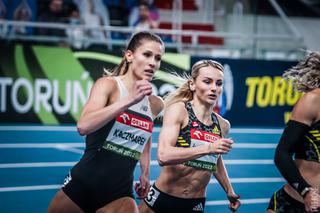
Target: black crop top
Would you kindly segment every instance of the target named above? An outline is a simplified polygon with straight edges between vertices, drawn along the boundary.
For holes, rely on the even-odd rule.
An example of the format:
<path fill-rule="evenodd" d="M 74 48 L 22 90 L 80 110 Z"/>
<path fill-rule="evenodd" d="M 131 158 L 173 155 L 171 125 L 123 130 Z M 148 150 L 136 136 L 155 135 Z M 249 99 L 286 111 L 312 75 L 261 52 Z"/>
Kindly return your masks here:
<path fill-rule="evenodd" d="M 190 102 L 186 102 L 185 106 L 188 112 L 189 120 L 187 126 L 181 129 L 179 133 L 178 139 L 175 147 L 184 147 L 186 148 L 199 146 L 209 142 L 209 143 L 213 143 L 221 138 L 222 136 L 220 125 L 217 117 L 213 111 L 211 117 L 213 123 L 210 125 L 206 125 L 199 121 L 196 116 L 193 110 Z M 213 172 L 216 171 L 216 163 L 219 155 L 209 154 L 211 155 L 206 155 L 194 160 L 190 160 L 184 163 L 184 165 L 200 169 L 208 170 Z"/>

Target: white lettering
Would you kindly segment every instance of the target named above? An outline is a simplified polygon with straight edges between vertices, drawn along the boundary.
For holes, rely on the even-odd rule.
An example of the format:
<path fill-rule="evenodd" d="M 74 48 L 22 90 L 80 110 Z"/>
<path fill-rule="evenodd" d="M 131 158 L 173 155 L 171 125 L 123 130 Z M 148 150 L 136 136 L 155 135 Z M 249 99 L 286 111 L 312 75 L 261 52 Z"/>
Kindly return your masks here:
<path fill-rule="evenodd" d="M 30 82 L 27 79 L 23 78 L 18 78 L 13 85 L 13 87 L 11 93 L 11 98 L 14 109 L 19 113 L 24 113 L 29 111 L 32 106 L 33 97 L 32 86 Z M 26 94 L 23 96 L 27 99 L 24 105 L 19 103 L 18 99 L 19 95 L 18 94 L 20 87 L 24 87 L 26 90 Z"/>
<path fill-rule="evenodd" d="M 11 78 L 0 78 L 0 88 L 1 92 L 0 95 L 1 93 L 0 100 L 0 112 L 5 112 L 6 110 L 6 104 L 7 106 L 6 97 L 6 91 L 7 93 L 6 87 L 7 85 L 11 85 L 13 81 Z"/>
<path fill-rule="evenodd" d="M 59 100 L 59 82 L 56 80 L 54 80 L 53 83 L 53 97 L 52 101 L 53 103 L 53 107 L 58 114 L 65 114 L 70 110 L 71 106 L 71 81 L 67 80 L 66 82 L 65 95 L 64 105 L 60 105 Z"/>
<path fill-rule="evenodd" d="M 205 134 L 205 138 L 204 136 L 205 140 L 206 140 L 210 142 L 213 142 L 217 140 L 218 138 L 214 136 L 209 134 Z"/>
<path fill-rule="evenodd" d="M 79 81 L 74 81 L 73 94 L 73 105 L 72 112 L 75 113 L 79 112 L 81 110 L 78 108 L 82 107 L 85 103 L 89 95 L 91 87 L 92 87 L 92 82 L 88 82 L 87 85 L 87 94 L 84 93 L 83 88 L 80 83 Z M 80 98 L 80 107 L 79 107 L 78 102 Z"/>
<path fill-rule="evenodd" d="M 49 100 L 52 95 L 52 87 L 48 79 L 36 79 L 35 82 L 35 112 L 38 113 L 39 113 L 41 109 L 40 110 L 41 104 L 40 106 L 41 102 L 44 108 L 46 112 L 52 112 L 52 107 L 49 103 Z M 46 90 L 43 93 L 42 88 Z"/>
<path fill-rule="evenodd" d="M 149 128 L 149 123 L 144 121 L 139 120 L 135 118 L 132 118 L 131 123 L 132 126 L 137 126 L 142 128 L 146 130 L 150 129 Z"/>

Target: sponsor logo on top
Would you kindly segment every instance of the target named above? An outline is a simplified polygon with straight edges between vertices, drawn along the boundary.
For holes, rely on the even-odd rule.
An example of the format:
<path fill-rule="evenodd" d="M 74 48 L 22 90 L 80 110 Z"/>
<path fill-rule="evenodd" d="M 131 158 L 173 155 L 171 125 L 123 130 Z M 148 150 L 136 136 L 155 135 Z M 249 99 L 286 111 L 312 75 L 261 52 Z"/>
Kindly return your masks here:
<path fill-rule="evenodd" d="M 214 142 L 220 139 L 221 137 L 217 134 L 212 133 L 200 130 L 193 129 L 192 128 L 190 132 L 191 134 L 191 138 L 193 139 L 200 140 L 208 142 Z"/>
<path fill-rule="evenodd" d="M 192 127 L 198 127 L 199 126 L 198 122 L 194 121 L 192 121 Z"/>
<path fill-rule="evenodd" d="M 122 117 L 123 123 L 127 124 L 130 120 L 130 116 L 129 118 L 128 114 L 122 113 L 124 114 L 120 115 L 121 119 Z"/>
<path fill-rule="evenodd" d="M 134 115 L 123 112 L 118 116 L 117 116 L 116 120 L 121 123 L 134 127 L 145 130 L 150 132 L 152 131 L 152 127 L 153 125 L 152 121 L 147 120 Z"/>
<path fill-rule="evenodd" d="M 146 130 L 148 130 L 150 128 L 150 124 L 148 122 L 144 121 L 134 118 L 132 118 L 131 123 L 132 126 L 134 126 L 142 128 Z"/>
<path fill-rule="evenodd" d="M 193 134 L 194 135 L 199 139 L 202 139 L 200 138 L 204 135 L 200 132 L 202 131 L 194 131 Z"/>
<path fill-rule="evenodd" d="M 220 135 L 220 131 L 216 125 L 212 130 L 212 133 L 219 135 Z"/>

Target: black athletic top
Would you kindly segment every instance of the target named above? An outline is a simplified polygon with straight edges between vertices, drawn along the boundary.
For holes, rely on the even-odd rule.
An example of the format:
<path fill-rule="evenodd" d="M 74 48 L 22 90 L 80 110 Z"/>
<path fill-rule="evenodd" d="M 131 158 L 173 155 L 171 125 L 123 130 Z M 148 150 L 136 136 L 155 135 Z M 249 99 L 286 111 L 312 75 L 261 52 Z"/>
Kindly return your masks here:
<path fill-rule="evenodd" d="M 186 102 L 185 106 L 188 112 L 189 120 L 187 125 L 183 128 L 180 131 L 176 145 L 176 147 L 194 147 L 202 145 L 206 143 L 213 143 L 221 138 L 222 136 L 220 125 L 217 117 L 213 111 L 211 116 L 213 123 L 209 126 L 204 124 L 200 121 L 198 119 L 193 111 L 192 106 L 190 102 Z M 206 155 L 194 160 L 190 160 L 184 163 L 184 165 L 200 169 L 203 169 L 212 171 L 216 171 L 216 165 L 219 155 L 209 154 L 211 155 Z"/>
<path fill-rule="evenodd" d="M 148 97 L 147 96 L 136 104 L 131 106 L 126 110 L 120 113 L 111 121 L 104 126 L 86 137 L 86 147 L 84 155 L 76 165 L 72 168 L 71 172 L 72 178 L 76 179 L 93 192 L 91 196 L 96 195 L 106 197 L 109 193 L 109 197 L 120 193 L 124 194 L 132 192 L 133 178 L 133 174 L 135 167 L 146 144 L 151 136 L 153 125 L 153 119 Z M 129 94 L 119 77 L 115 77 L 120 91 L 120 100 Z"/>
<path fill-rule="evenodd" d="M 309 161 L 314 161 L 320 163 L 320 120 L 319 120 L 311 126 L 307 133 L 305 134 L 303 143 L 300 143 L 299 147 L 296 151 L 295 156 L 295 158 L 299 159 L 303 159 Z"/>

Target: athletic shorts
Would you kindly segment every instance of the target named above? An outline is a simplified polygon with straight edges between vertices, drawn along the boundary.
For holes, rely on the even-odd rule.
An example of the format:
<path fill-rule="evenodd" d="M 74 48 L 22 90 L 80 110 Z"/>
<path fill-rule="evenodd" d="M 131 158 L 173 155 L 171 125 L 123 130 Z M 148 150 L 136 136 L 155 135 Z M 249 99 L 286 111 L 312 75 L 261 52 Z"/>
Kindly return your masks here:
<path fill-rule="evenodd" d="M 172 196 L 161 191 L 155 185 L 151 186 L 148 195 L 144 200 L 147 206 L 155 212 L 158 213 L 179 212 L 188 213 L 192 213 L 194 212 L 199 213 L 204 212 L 205 202 L 206 198 L 192 198 L 188 199 Z"/>
<path fill-rule="evenodd" d="M 284 187 L 274 193 L 270 200 L 269 204 L 268 209 L 275 211 L 277 213 L 305 213 L 305 208 L 304 204 L 291 197 L 290 195 L 285 192 Z"/>
<path fill-rule="evenodd" d="M 98 209 L 122 197 L 130 197 L 134 198 L 133 193 L 133 172 L 137 162 L 128 158 L 119 156 L 119 155 L 103 149 L 96 153 L 87 161 L 82 160 L 75 165 L 71 170 L 69 174 L 65 179 L 62 189 L 67 196 L 86 212 L 94 212 Z"/>

